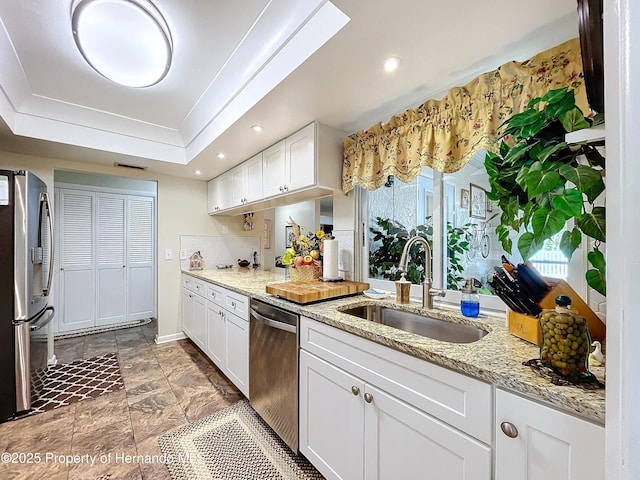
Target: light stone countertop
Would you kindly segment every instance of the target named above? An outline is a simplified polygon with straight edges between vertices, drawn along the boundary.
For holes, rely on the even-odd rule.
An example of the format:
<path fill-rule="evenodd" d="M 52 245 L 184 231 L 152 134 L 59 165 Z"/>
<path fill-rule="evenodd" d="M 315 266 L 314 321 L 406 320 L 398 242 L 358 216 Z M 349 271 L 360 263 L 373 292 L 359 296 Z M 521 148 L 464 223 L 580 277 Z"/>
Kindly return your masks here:
<path fill-rule="evenodd" d="M 412 301 L 411 305 L 397 305 L 393 298 L 382 300 L 372 300 L 361 294 L 339 299 L 302 305 L 265 293 L 266 284 L 285 282 L 284 274 L 278 272 L 246 268 L 234 268 L 223 270 L 184 271 L 189 275 L 217 284 L 230 290 L 286 309 L 408 354 L 494 384 L 498 387 L 536 399 L 587 418 L 599 424 L 604 424 L 605 414 L 605 389 L 590 390 L 582 387 L 553 385 L 549 378 L 542 376 L 530 367 L 522 365 L 524 361 L 539 357 L 538 347 L 514 336 L 507 331 L 504 317 L 482 315 L 472 320 L 462 316 L 458 310 L 439 308 L 432 310 L 422 309 L 420 303 Z M 395 307 L 454 321 L 479 326 L 489 332 L 485 337 L 475 342 L 466 344 L 456 344 L 431 339 L 342 313 L 338 309 L 372 303 L 391 305 Z M 591 367 L 590 371 L 603 381 L 604 367 Z"/>

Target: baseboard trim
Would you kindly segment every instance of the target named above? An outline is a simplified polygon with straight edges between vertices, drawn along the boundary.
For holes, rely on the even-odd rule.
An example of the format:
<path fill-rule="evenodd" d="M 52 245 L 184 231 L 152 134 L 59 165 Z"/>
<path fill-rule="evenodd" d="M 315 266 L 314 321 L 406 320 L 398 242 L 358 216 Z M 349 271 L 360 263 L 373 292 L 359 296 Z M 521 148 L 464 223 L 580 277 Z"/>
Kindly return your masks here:
<path fill-rule="evenodd" d="M 185 332 L 179 332 L 174 334 L 161 336 L 156 335 L 155 339 L 154 340 L 156 344 L 159 344 L 166 343 L 183 339 L 185 339 L 188 337 L 183 333 Z"/>

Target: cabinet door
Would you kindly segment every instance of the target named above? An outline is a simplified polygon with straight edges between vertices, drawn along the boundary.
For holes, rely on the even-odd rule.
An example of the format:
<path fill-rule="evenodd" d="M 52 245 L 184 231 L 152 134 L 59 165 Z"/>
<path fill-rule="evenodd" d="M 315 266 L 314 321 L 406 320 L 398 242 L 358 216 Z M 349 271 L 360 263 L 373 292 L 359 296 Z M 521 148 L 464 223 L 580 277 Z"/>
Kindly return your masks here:
<path fill-rule="evenodd" d="M 181 302 L 182 324 L 182 330 L 189 338 L 193 338 L 194 319 L 193 300 L 194 294 L 190 292 L 187 288 L 183 287 L 181 289 Z"/>
<path fill-rule="evenodd" d="M 215 213 L 219 207 L 219 183 L 218 178 L 214 178 L 208 182 L 207 186 L 208 192 L 207 212 L 210 214 Z"/>
<path fill-rule="evenodd" d="M 230 204 L 226 207 L 235 207 L 246 203 L 247 189 L 247 170 L 245 165 L 241 165 L 230 172 L 231 195 Z"/>
<path fill-rule="evenodd" d="M 604 478 L 604 428 L 554 409 L 501 390 L 496 391 L 496 456 L 495 480 L 600 480 Z M 508 436 L 503 432 L 512 425 L 516 430 L 508 431 L 512 436 Z"/>
<path fill-rule="evenodd" d="M 491 476 L 491 451 L 490 447 L 427 414 L 372 386 L 365 385 L 365 479 L 428 478 L 432 480 L 489 480 Z"/>
<path fill-rule="evenodd" d="M 194 320 L 193 329 L 193 340 L 203 351 L 206 350 L 207 332 L 207 313 L 206 300 L 202 297 L 198 295 L 193 295 L 193 316 Z"/>
<path fill-rule="evenodd" d="M 231 174 L 227 173 L 219 177 L 217 182 L 218 192 L 218 202 L 219 210 L 223 210 L 229 208 L 233 205 L 233 196 L 232 179 Z"/>
<path fill-rule="evenodd" d="M 286 182 L 285 155 L 285 142 L 284 140 L 263 151 L 263 195 L 265 198 L 284 193 L 284 186 Z"/>
<path fill-rule="evenodd" d="M 225 312 L 226 340 L 226 351 L 225 372 L 228 377 L 245 396 L 249 397 L 249 322 L 246 321 L 229 312 Z"/>
<path fill-rule="evenodd" d="M 285 163 L 286 169 L 285 176 L 286 180 L 285 189 L 288 191 L 296 190 L 315 184 L 315 125 L 313 123 L 285 139 Z"/>
<path fill-rule="evenodd" d="M 358 379 L 305 351 L 301 350 L 299 363 L 300 367 L 300 436 L 299 440 L 300 450 L 327 479 L 335 479 L 352 480 L 365 478 L 363 470 L 364 458 L 364 403 L 363 399 L 364 383 Z M 403 478 L 398 475 L 388 478 Z"/>
<path fill-rule="evenodd" d="M 207 301 L 207 331 L 206 352 L 213 362 L 222 370 L 224 370 L 225 349 L 226 345 L 225 321 L 222 308 L 211 301 Z"/>
<path fill-rule="evenodd" d="M 96 325 L 101 326 L 124 322 L 127 309 L 126 288 L 125 228 L 125 195 L 96 194 L 96 228 L 96 270 L 97 312 Z"/>
<path fill-rule="evenodd" d="M 245 162 L 246 174 L 246 188 L 245 197 L 247 203 L 253 202 L 263 198 L 263 153 L 261 152 Z"/>

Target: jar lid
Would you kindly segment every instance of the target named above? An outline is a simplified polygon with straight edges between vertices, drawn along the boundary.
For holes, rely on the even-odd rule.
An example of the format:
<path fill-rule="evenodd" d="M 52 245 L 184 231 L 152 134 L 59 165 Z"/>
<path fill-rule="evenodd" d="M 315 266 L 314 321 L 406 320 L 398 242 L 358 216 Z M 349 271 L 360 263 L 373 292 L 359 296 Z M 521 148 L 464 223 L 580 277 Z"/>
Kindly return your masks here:
<path fill-rule="evenodd" d="M 571 298 L 565 295 L 560 295 L 556 297 L 555 301 L 556 305 L 560 307 L 568 308 L 570 307 L 572 303 Z"/>

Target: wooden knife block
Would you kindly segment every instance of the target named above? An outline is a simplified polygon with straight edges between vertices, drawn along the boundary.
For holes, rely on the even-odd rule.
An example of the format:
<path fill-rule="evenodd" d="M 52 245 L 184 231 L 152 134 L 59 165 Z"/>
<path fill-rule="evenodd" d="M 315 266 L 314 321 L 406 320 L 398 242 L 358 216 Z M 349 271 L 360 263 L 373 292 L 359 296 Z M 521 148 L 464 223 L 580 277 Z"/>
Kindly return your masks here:
<path fill-rule="evenodd" d="M 572 310 L 576 311 L 588 321 L 589 331 L 592 340 L 604 341 L 606 330 L 605 326 L 596 314 L 565 280 L 546 279 L 552 286 L 551 290 L 537 303 L 544 310 L 555 309 L 555 298 L 559 295 L 565 295 L 570 297 L 572 301 Z M 507 326 L 510 333 L 539 346 L 542 340 L 542 334 L 538 318 L 533 316 L 519 313 L 507 308 Z"/>

